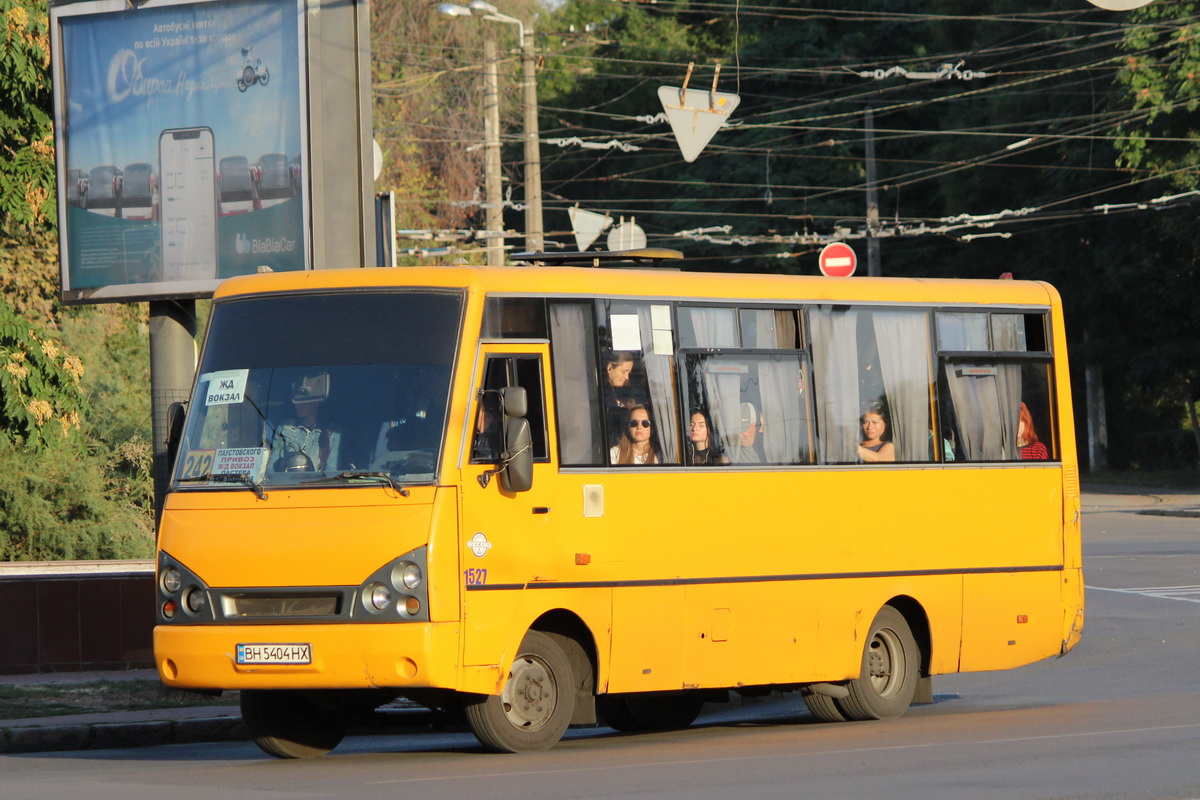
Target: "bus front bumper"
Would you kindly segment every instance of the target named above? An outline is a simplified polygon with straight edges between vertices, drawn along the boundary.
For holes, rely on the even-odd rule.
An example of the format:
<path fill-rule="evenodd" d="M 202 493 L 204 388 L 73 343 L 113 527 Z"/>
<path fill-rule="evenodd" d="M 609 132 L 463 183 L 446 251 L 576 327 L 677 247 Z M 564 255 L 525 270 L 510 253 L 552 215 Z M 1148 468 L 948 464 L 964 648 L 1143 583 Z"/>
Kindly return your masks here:
<path fill-rule="evenodd" d="M 461 678 L 458 674 L 459 648 L 458 623 L 412 623 L 391 625 L 285 625 L 250 626 L 196 625 L 158 625 L 153 632 L 155 663 L 163 684 L 176 688 L 214 690 L 287 689 L 457 688 Z"/>

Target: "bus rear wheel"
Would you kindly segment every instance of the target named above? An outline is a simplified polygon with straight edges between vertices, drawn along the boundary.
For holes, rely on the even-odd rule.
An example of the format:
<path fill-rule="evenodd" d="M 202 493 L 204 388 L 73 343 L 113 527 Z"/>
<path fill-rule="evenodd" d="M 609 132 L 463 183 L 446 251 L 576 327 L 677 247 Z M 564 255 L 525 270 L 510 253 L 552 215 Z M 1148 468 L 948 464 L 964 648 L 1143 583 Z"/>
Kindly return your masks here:
<path fill-rule="evenodd" d="M 241 715 L 254 741 L 266 754 L 283 759 L 310 759 L 322 756 L 334 749 L 344 739 L 348 726 L 345 717 L 320 705 L 303 692 L 291 690 L 241 690 L 240 695 Z"/>
<path fill-rule="evenodd" d="M 598 712 L 608 726 L 622 732 L 681 729 L 690 726 L 699 715 L 704 701 L 702 697 L 693 693 L 637 693 L 604 695 L 597 697 Z"/>
<path fill-rule="evenodd" d="M 570 664 L 561 647 L 550 637 L 538 631 L 529 631 L 523 639 L 500 695 L 481 695 L 467 702 L 465 710 L 468 723 L 475 735 L 485 747 L 495 752 L 515 753 L 545 750 L 557 743 L 565 732 L 573 715 L 574 685 Z"/>
<path fill-rule="evenodd" d="M 837 706 L 848 720 L 865 720 L 895 718 L 903 715 L 911 703 L 919 681 L 920 652 L 910 627 L 902 614 L 892 606 L 884 606 L 873 621 L 864 647 L 859 677 L 847 683 L 848 696 L 836 700 Z"/>

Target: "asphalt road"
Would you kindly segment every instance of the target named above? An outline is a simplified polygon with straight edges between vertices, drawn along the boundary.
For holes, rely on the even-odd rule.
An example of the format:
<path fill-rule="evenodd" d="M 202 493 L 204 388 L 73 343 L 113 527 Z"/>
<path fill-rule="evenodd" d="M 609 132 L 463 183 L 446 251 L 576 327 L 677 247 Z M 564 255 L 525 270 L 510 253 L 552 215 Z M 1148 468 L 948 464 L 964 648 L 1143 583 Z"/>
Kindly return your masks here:
<path fill-rule="evenodd" d="M 485 755 L 468 734 L 352 737 L 328 757 L 312 762 L 283 762 L 264 757 L 253 744 L 237 742 L 67 753 L 0 756 L 0 798 L 7 800 L 78 797 L 94 800 L 396 797 L 401 798 L 689 798 L 887 798 L 891 800 L 1085 798 L 1200 798 L 1200 518 L 1135 515 L 1136 503 L 1110 498 L 1085 507 L 1085 550 L 1088 614 L 1083 640 L 1072 654 L 1012 671 L 935 677 L 935 704 L 913 708 L 905 718 L 891 722 L 820 724 L 810 718 L 797 698 L 714 707 L 690 730 L 623 736 L 604 729 L 572 731 L 561 745 L 546 753 L 518 756 Z"/>

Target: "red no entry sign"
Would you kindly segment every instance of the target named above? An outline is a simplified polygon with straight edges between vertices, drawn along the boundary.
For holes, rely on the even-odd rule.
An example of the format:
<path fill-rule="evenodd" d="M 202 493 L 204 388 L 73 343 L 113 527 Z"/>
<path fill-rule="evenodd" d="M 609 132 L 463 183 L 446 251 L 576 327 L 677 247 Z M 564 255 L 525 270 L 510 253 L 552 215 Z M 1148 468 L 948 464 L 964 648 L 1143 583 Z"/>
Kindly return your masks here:
<path fill-rule="evenodd" d="M 850 246 L 841 242 L 834 242 L 823 248 L 819 256 L 819 267 L 822 274 L 829 277 L 847 277 L 854 274 L 857 262 L 856 254 Z"/>

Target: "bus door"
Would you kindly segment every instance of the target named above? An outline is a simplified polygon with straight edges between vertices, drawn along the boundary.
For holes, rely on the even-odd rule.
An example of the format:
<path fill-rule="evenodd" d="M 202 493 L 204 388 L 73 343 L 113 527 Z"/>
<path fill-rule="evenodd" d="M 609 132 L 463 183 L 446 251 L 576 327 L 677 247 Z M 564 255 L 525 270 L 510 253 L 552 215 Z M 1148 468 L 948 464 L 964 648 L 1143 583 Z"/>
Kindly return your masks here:
<path fill-rule="evenodd" d="M 463 451 L 461 572 L 466 666 L 499 664 L 507 646 L 515 647 L 524 631 L 512 631 L 515 616 L 523 604 L 547 601 L 544 592 L 531 592 L 531 586 L 540 588 L 568 578 L 560 528 L 566 509 L 551 496 L 555 488 L 548 439 L 544 366 L 548 361 L 548 345 L 507 343 L 481 346 Z M 510 491 L 501 471 L 506 457 L 504 389 L 524 387 L 533 459 L 533 485 L 526 491 Z"/>

